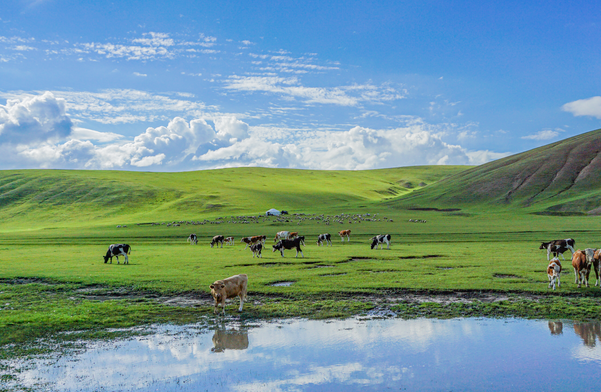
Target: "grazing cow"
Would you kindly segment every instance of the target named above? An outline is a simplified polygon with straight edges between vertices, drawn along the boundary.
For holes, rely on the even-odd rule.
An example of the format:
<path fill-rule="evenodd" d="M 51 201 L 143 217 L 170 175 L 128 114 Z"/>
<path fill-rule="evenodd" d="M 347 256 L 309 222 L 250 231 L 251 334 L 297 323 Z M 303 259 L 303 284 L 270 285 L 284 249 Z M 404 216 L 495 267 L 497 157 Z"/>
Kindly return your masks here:
<path fill-rule="evenodd" d="M 589 287 L 588 281 L 588 277 L 590 272 L 591 263 L 588 262 L 585 252 L 578 250 L 573 254 L 572 261 L 572 265 L 574 269 L 575 277 L 575 284 L 578 284 L 578 288 L 580 288 L 582 283 L 584 283 L 586 287 Z"/>
<path fill-rule="evenodd" d="M 250 250 L 251 250 L 253 254 L 253 259 L 256 255 L 258 257 L 262 257 L 261 253 L 262 251 L 263 246 L 262 243 L 259 242 L 250 246 Z"/>
<path fill-rule="evenodd" d="M 549 288 L 553 288 L 555 291 L 556 286 L 555 282 L 557 282 L 557 286 L 560 287 L 560 275 L 562 268 L 561 264 L 558 258 L 553 258 L 550 262 L 548 266 L 547 271 L 549 282 Z"/>
<path fill-rule="evenodd" d="M 328 233 L 323 233 L 325 234 L 320 234 L 318 235 L 317 244 L 319 246 L 321 246 L 322 242 L 326 247 L 329 243 L 330 246 L 332 246 L 331 239 L 331 235 Z"/>
<path fill-rule="evenodd" d="M 287 239 L 289 238 L 290 232 L 288 231 L 279 231 L 278 233 L 277 231 L 275 238 L 274 237 L 274 242 L 277 242 L 278 240 Z"/>
<path fill-rule="evenodd" d="M 372 249 L 376 248 L 377 250 L 380 245 L 382 246 L 383 249 L 383 244 L 386 243 L 387 245 L 387 249 L 390 249 L 391 234 L 387 234 L 385 235 L 378 235 L 369 239 L 372 241 L 371 248 Z"/>
<path fill-rule="evenodd" d="M 347 230 L 343 230 L 338 233 L 341 238 L 341 239 L 344 243 L 344 238 L 346 235 L 348 242 L 350 242 L 350 238 L 351 230 L 349 229 Z"/>
<path fill-rule="evenodd" d="M 211 242 L 210 244 L 212 249 L 215 244 L 219 245 L 220 244 L 221 244 L 221 248 L 223 248 L 223 243 L 225 239 L 226 238 L 222 235 L 217 235 L 213 237 Z"/>
<path fill-rule="evenodd" d="M 564 252 L 569 249 L 573 255 L 575 251 L 574 249 L 575 243 L 574 239 L 569 238 L 564 240 L 555 240 L 548 242 L 542 242 L 539 249 L 547 249 L 547 259 L 549 262 L 551 253 L 555 258 L 559 255 L 565 260 L 563 256 Z"/>
<path fill-rule="evenodd" d="M 304 257 L 300 244 L 305 245 L 304 240 L 304 236 L 300 236 L 291 240 L 285 239 L 280 240 L 277 244 L 272 246 L 274 252 L 279 249 L 282 257 L 284 257 L 284 249 L 289 250 L 295 248 L 296 250 L 296 258 L 299 252 L 301 253 L 302 257 Z"/>
<path fill-rule="evenodd" d="M 228 245 L 234 245 L 234 237 L 233 237 L 229 236 L 231 237 L 226 237 L 224 240 L 224 242 Z"/>
<path fill-rule="evenodd" d="M 123 255 L 125 258 L 124 264 L 129 264 L 128 255 L 131 251 L 131 247 L 127 244 L 111 244 L 109 247 L 105 256 L 103 256 L 105 264 L 110 260 L 111 265 L 112 263 L 112 257 L 116 257 L 119 265 L 119 256 Z"/>
<path fill-rule="evenodd" d="M 246 274 L 240 274 L 221 280 L 215 281 L 213 284 L 209 286 L 211 290 L 211 294 L 215 301 L 214 310 L 214 314 L 218 314 L 218 306 L 223 306 L 223 315 L 225 315 L 225 300 L 237 296 L 240 298 L 240 306 L 237 312 L 242 312 L 244 301 L 246 297 L 247 291 L 248 278 Z"/>
<path fill-rule="evenodd" d="M 263 243 L 265 242 L 266 238 L 266 236 L 252 236 L 250 237 L 243 237 L 240 242 L 242 242 L 246 243 L 245 249 L 250 245 L 252 245 L 260 242 Z"/>
<path fill-rule="evenodd" d="M 190 235 L 187 240 L 192 246 L 192 244 L 196 245 L 198 241 L 197 235 L 195 234 L 190 234 Z"/>

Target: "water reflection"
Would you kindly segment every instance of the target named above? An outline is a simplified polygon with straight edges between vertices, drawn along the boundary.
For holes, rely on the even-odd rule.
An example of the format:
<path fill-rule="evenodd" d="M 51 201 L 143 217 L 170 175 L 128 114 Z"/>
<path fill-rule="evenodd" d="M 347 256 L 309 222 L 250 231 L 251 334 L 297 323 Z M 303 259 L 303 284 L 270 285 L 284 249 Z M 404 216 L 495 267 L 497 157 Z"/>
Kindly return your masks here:
<path fill-rule="evenodd" d="M 595 342 L 601 338 L 601 323 L 552 322 L 508 319 L 403 320 L 397 319 L 375 320 L 350 319 L 330 321 L 287 320 L 251 326 L 236 324 L 230 320 L 213 327 L 195 325 L 183 327 L 165 326 L 157 327 L 154 334 L 115 342 L 98 342 L 89 344 L 86 350 L 72 355 L 21 363 L 19 386 L 39 390 L 64 391 L 130 390 L 143 391 L 185 391 L 208 390 L 242 391 L 357 390 L 508 390 L 571 390 L 575 384 L 580 389 L 591 389 L 597 385 L 595 378 L 589 375 L 598 373 L 601 367 L 601 348 Z M 549 367 L 560 366 L 563 371 L 547 378 Z"/>
<path fill-rule="evenodd" d="M 227 349 L 228 350 L 243 350 L 249 347 L 248 330 L 228 330 L 223 327 L 222 328 L 215 330 L 212 340 L 214 346 L 211 351 L 219 353 L 223 352 Z"/>

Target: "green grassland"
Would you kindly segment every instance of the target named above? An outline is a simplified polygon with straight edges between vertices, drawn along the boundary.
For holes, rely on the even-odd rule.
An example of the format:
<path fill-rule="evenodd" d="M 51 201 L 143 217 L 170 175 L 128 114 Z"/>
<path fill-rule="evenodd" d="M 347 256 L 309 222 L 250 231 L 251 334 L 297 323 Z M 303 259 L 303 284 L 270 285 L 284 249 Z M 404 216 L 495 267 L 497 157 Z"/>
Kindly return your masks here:
<path fill-rule="evenodd" d="M 51 333 L 76 330 L 97 333 L 105 328 L 127 327 L 158 322 L 191 322 L 213 314 L 208 286 L 215 280 L 243 272 L 249 275 L 249 299 L 241 318 L 290 317 L 343 317 L 386 309 L 404 317 L 508 316 L 585 319 L 600 318 L 601 288 L 576 288 L 567 252 L 561 287 L 554 292 L 547 287 L 546 252 L 537 248 L 543 240 L 574 237 L 578 248 L 601 248 L 601 218 L 594 216 L 546 216 L 515 208 L 489 209 L 486 203 L 473 203 L 452 211 L 411 210 L 401 200 L 467 168 L 438 166 L 353 172 L 260 169 L 255 168 L 179 173 L 86 172 L 82 171 L 0 171 L 0 329 L 0 345 L 29 340 Z M 270 250 L 276 231 L 297 231 L 307 239 L 303 257 L 296 258 L 294 251 L 285 251 L 285 258 Z M 104 263 L 102 257 L 110 243 L 131 244 L 130 265 Z M 262 258 L 255 258 L 239 241 L 242 236 L 266 235 L 268 239 Z M 370 237 L 384 233 L 392 234 L 392 249 L 370 250 Z M 209 247 L 210 238 L 217 234 L 236 237 L 236 246 Z M 266 218 L 263 212 L 272 207 L 289 210 L 292 215 Z M 331 232 L 334 245 L 317 247 L 317 234 Z M 415 295 L 448 297 L 446 301 L 411 301 Z M 343 229 L 352 229 L 351 242 L 342 242 L 336 233 Z M 200 236 L 196 247 L 185 242 L 191 232 Z M 479 300 L 484 292 L 502 299 L 497 301 Z M 237 304 L 230 304 L 226 312 L 233 318 Z M 470 301 L 454 301 L 459 292 Z M 293 282 L 288 286 L 273 286 L 281 282 Z"/>

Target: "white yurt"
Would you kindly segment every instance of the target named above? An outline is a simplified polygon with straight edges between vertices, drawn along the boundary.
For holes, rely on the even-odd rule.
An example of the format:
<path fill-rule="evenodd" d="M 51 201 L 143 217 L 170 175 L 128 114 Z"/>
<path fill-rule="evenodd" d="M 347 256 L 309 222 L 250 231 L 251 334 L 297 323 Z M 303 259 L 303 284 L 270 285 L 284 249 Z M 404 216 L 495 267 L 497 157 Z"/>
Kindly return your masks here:
<path fill-rule="evenodd" d="M 277 216 L 281 215 L 281 212 L 273 208 L 266 212 L 266 216 Z"/>

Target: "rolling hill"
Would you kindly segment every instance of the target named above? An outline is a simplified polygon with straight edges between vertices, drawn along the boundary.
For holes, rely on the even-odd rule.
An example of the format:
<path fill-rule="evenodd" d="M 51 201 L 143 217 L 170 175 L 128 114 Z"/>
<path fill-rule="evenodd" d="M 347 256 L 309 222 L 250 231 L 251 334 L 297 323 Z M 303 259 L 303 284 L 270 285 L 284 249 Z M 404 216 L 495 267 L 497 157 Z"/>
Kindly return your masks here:
<path fill-rule="evenodd" d="M 131 222 L 148 222 L 164 220 L 201 220 L 205 218 L 230 215 L 262 214 L 271 207 L 298 212 L 321 212 L 368 205 L 412 192 L 465 169 L 461 166 L 423 166 L 365 171 L 332 171 L 254 168 L 240 168 L 172 173 L 48 170 L 18 170 L 0 171 L 0 231 L 48 227 L 73 227 Z"/>
<path fill-rule="evenodd" d="M 601 129 L 600 129 L 498 160 L 457 173 L 421 190 L 387 203 L 392 206 L 408 208 L 446 208 L 472 206 L 478 206 L 488 208 L 523 208 L 530 212 L 549 214 L 588 214 L 597 215 L 601 214 Z"/>

